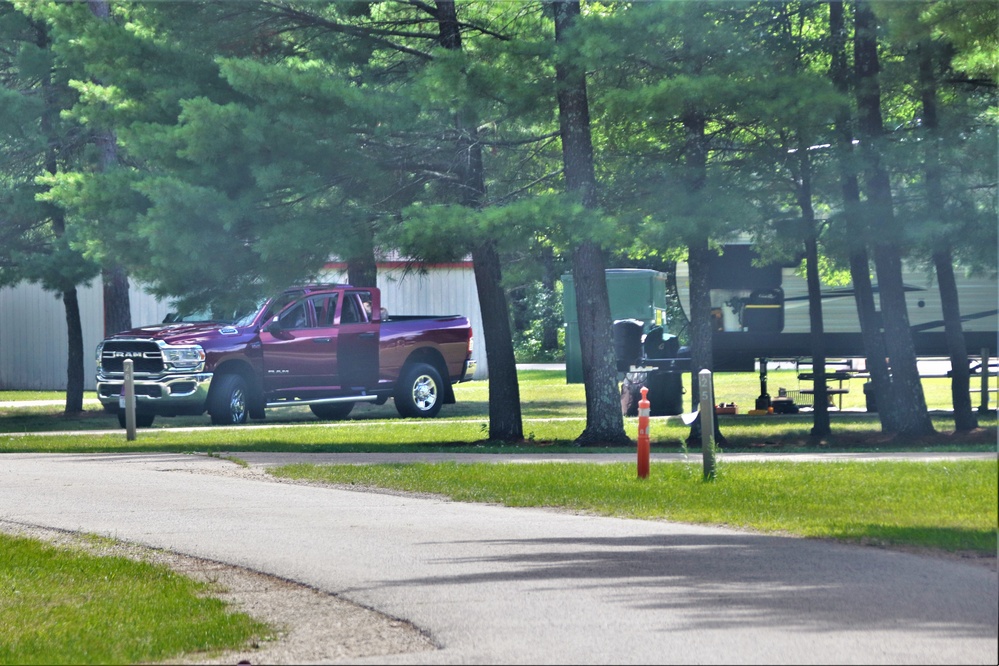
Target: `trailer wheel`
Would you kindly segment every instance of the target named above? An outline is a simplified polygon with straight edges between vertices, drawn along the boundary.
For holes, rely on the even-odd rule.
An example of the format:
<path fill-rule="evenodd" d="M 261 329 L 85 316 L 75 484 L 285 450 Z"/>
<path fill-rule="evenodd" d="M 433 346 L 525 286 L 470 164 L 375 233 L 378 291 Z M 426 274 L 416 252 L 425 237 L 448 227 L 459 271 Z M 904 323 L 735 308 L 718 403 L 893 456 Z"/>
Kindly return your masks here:
<path fill-rule="evenodd" d="M 322 420 L 341 420 L 346 418 L 352 410 L 354 402 L 345 402 L 343 403 L 331 403 L 310 405 L 311 410 L 315 416 Z"/>
<path fill-rule="evenodd" d="M 418 417 L 429 418 L 437 415 L 442 405 L 442 383 L 439 372 L 429 364 L 417 363 L 406 369 L 396 388 L 394 397 L 396 408 L 400 415 L 404 417 Z"/>
<path fill-rule="evenodd" d="M 239 374 L 226 374 L 216 379 L 211 388 L 208 400 L 208 410 L 213 425 L 236 425 L 245 424 L 248 419 L 247 389 L 245 380 Z"/>

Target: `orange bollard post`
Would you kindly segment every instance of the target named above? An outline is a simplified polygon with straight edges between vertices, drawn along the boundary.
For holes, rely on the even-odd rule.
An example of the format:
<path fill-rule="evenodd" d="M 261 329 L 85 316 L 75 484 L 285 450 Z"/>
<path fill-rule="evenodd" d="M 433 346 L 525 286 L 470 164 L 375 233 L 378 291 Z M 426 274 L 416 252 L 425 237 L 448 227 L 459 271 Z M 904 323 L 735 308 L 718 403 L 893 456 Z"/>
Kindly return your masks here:
<path fill-rule="evenodd" d="M 650 456 L 650 436 L 649 431 L 650 403 L 647 397 L 648 387 L 641 387 L 641 399 L 638 404 L 638 431 L 637 454 L 637 472 L 639 478 L 647 478 L 649 474 Z"/>

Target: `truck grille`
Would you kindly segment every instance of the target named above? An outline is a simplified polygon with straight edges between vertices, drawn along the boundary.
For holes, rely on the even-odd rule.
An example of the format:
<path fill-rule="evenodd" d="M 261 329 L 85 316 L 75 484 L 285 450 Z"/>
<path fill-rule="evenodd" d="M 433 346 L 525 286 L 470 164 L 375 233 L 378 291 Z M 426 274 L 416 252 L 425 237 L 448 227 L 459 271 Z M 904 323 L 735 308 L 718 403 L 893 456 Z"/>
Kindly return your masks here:
<path fill-rule="evenodd" d="M 133 362 L 133 371 L 137 374 L 159 374 L 163 372 L 163 362 L 162 353 L 156 343 L 143 341 L 108 341 L 104 343 L 101 355 L 101 369 L 105 375 L 116 374 L 122 374 L 124 370 L 124 361 L 130 358 Z"/>

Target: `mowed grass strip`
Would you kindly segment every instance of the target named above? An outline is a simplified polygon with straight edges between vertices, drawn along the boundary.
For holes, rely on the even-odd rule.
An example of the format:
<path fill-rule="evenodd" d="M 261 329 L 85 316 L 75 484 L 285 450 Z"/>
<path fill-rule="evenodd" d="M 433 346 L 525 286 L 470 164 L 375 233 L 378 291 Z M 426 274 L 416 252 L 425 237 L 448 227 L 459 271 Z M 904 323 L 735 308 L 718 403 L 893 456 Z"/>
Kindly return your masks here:
<path fill-rule="evenodd" d="M 469 453 L 618 453 L 634 451 L 634 447 L 579 447 L 573 443 L 586 426 L 582 408 L 576 416 L 556 419 L 524 418 L 524 442 L 513 443 L 488 440 L 488 419 L 425 419 L 351 420 L 337 423 L 305 421 L 294 424 L 271 424 L 241 427 L 202 427 L 186 430 L 140 429 L 135 441 L 127 441 L 124 430 L 117 429 L 108 433 L 72 434 L 0 432 L 0 453 L 44 452 L 48 453 L 276 451 L 283 452 L 438 452 Z M 720 416 L 719 423 L 727 442 L 722 451 L 810 452 L 907 451 L 996 451 L 996 412 L 979 418 L 981 429 L 967 433 L 954 433 L 952 416 L 934 415 L 932 421 L 939 434 L 918 439 L 881 435 L 878 419 L 865 415 L 839 414 L 832 419 L 832 435 L 819 440 L 810 437 L 811 416 Z M 684 452 L 690 429 L 678 417 L 653 417 L 650 432 L 653 452 Z M 626 418 L 625 431 L 632 438 L 637 437 L 637 418 Z M 700 451 L 700 441 L 690 444 L 692 451 Z"/>
<path fill-rule="evenodd" d="M 648 479 L 638 479 L 635 464 L 541 463 L 467 464 L 456 463 L 371 465 L 288 465 L 271 470 L 274 475 L 286 478 L 437 494 L 459 501 L 492 503 L 523 507 L 555 507 L 610 516 L 716 525 L 875 545 L 907 546 L 995 556 L 997 544 L 998 461 L 922 462 L 881 461 L 830 463 L 746 462 L 719 464 L 716 481 L 703 482 L 701 463 L 653 463 Z"/>
<path fill-rule="evenodd" d="M 269 635 L 270 629 L 244 614 L 233 612 L 222 601 L 208 597 L 209 587 L 159 565 L 113 556 L 99 556 L 26 538 L 0 535 L 0 663 L 5 664 L 129 664 L 168 660 L 189 652 L 208 652 L 239 647 L 252 639 Z"/>

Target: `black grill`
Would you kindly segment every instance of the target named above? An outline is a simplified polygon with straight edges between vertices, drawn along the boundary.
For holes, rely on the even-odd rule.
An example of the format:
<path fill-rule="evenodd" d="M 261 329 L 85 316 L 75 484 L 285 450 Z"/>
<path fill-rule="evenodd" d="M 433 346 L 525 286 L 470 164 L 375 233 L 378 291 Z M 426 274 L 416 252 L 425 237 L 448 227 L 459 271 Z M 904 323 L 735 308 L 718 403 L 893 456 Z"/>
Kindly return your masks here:
<path fill-rule="evenodd" d="M 105 374 L 124 373 L 124 360 L 129 359 L 133 360 L 133 373 L 158 374 L 163 372 L 163 363 L 162 354 L 158 346 L 154 342 L 134 341 L 109 341 L 104 343 L 102 352 L 101 365 L 102 370 Z"/>
<path fill-rule="evenodd" d="M 134 390 L 136 396 L 146 396 L 154 398 L 158 398 L 162 397 L 162 388 L 157 385 L 135 385 Z M 120 396 L 123 390 L 123 385 L 119 384 L 106 384 L 101 386 L 100 395 L 104 397 L 116 397 Z"/>

